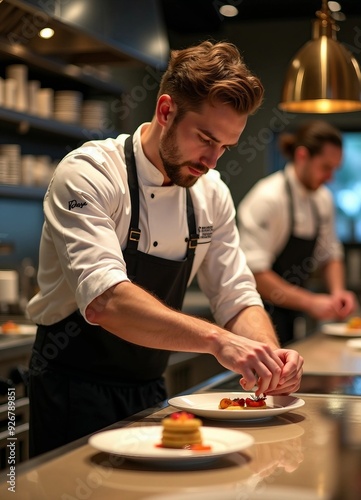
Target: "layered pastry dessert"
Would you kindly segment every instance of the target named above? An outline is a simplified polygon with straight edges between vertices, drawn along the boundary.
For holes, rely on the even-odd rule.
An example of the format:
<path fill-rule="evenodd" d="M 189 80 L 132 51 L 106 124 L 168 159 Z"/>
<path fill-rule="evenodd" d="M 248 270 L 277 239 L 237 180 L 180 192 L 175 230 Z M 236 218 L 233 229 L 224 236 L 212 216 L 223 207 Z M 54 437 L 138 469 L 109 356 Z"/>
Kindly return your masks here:
<path fill-rule="evenodd" d="M 195 446 L 202 445 L 202 438 L 201 431 L 202 421 L 194 416 L 194 415 L 184 411 L 176 412 L 167 417 L 162 420 L 162 447 L 171 448 L 176 448 L 180 449 L 185 448 L 193 449 Z"/>

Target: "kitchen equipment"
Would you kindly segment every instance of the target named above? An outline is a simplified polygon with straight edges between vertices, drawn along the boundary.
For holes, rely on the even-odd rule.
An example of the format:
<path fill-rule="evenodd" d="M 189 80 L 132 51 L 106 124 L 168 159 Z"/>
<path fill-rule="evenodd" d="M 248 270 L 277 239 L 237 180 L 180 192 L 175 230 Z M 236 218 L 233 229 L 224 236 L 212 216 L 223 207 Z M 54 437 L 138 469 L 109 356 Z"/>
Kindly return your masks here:
<path fill-rule="evenodd" d="M 0 270 L 0 312 L 8 312 L 9 306 L 17 304 L 19 300 L 19 277 L 17 271 L 13 270 Z"/>

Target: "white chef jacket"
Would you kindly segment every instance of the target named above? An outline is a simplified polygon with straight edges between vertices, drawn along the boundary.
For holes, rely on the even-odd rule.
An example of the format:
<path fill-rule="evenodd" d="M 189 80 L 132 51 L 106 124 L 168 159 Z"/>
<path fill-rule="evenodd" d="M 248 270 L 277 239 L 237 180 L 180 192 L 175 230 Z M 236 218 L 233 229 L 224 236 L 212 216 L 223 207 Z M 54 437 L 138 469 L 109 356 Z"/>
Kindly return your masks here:
<path fill-rule="evenodd" d="M 89 142 L 70 153 L 59 163 L 44 199 L 44 223 L 40 245 L 40 263 L 38 275 L 39 292 L 28 304 L 27 313 L 35 323 L 49 325 L 63 319 L 79 308 L 83 316 L 87 307 L 92 300 L 117 283 L 128 280 L 126 266 L 122 252 L 126 246 L 131 214 L 131 203 L 123 148 L 127 133 L 116 138 Z M 228 188 L 221 180 L 218 172 L 213 170 L 202 176 L 191 189 L 199 238 L 189 284 L 198 272 L 198 284 L 210 301 L 211 310 L 217 323 L 223 325 L 245 307 L 253 305 L 262 305 L 254 280 L 239 245 L 239 236 L 235 221 L 235 208 Z M 136 160 L 140 192 L 140 216 L 139 225 L 141 232 L 139 251 L 172 260 L 180 260 L 185 257 L 188 233 L 186 202 L 186 190 L 176 185 L 162 187 L 163 176 L 144 154 L 141 143 L 141 125 L 134 135 L 134 152 Z"/>
<path fill-rule="evenodd" d="M 249 266 L 253 273 L 265 271 L 271 269 L 276 259 L 285 246 L 290 235 L 291 216 L 289 195 L 286 190 L 285 175 L 289 181 L 293 199 L 294 219 L 294 235 L 301 238 L 311 238 L 315 235 L 317 222 L 315 215 L 315 207 L 317 212 L 320 226 L 318 238 L 313 257 L 314 266 L 313 270 L 331 260 L 343 259 L 343 248 L 335 233 L 334 210 L 332 195 L 329 189 L 321 185 L 316 191 L 310 192 L 302 185 L 296 176 L 293 164 L 287 164 L 284 171 L 278 171 L 260 180 L 247 194 L 238 206 L 237 213 L 241 247 L 245 254 Z"/>

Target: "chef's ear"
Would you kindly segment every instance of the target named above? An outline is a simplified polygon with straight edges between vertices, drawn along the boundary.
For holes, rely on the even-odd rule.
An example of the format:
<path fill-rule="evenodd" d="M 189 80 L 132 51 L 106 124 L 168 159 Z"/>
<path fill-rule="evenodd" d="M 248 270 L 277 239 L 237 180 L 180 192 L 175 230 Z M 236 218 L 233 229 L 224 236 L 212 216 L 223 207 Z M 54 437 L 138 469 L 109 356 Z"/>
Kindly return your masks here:
<path fill-rule="evenodd" d="M 165 126 L 170 120 L 174 118 L 176 111 L 176 106 L 172 98 L 167 94 L 162 94 L 158 99 L 156 109 L 156 116 L 158 121 L 160 125 Z"/>
<path fill-rule="evenodd" d="M 295 150 L 294 154 L 294 158 L 295 162 L 308 160 L 310 157 L 310 153 L 308 149 L 304 146 L 298 146 Z"/>

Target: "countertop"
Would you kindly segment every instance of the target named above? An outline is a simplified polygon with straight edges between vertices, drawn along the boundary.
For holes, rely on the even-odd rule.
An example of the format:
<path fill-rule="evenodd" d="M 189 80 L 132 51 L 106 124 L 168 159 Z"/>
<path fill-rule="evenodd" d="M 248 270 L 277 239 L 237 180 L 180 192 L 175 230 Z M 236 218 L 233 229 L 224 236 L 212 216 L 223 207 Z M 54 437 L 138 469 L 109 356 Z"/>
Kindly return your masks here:
<path fill-rule="evenodd" d="M 217 433 L 218 428 L 236 429 L 251 434 L 256 443 L 241 453 L 234 453 L 208 465 L 195 467 L 190 463 L 188 467 L 161 467 L 128 461 L 96 450 L 86 444 L 37 465 L 30 462 L 16 474 L 16 491 L 20 498 L 37 500 L 87 498 L 94 500 L 134 500 L 167 497 L 173 493 L 183 494 L 190 500 L 197 498 L 197 494 L 219 494 L 218 499 L 267 498 L 288 498 L 280 496 L 280 492 L 289 494 L 288 500 L 298 493 L 303 500 L 310 498 L 329 499 L 337 487 L 336 472 L 340 467 L 335 444 L 336 426 L 332 418 L 326 416 L 325 411 L 329 407 L 345 405 L 345 398 L 312 397 L 304 396 L 305 406 L 293 413 L 264 422 L 238 425 L 233 423 L 204 421 L 204 425 L 211 425 Z M 129 424 L 130 437 L 132 426 L 145 426 L 159 424 L 162 418 L 175 409 L 168 407 L 148 416 L 140 421 Z M 7 498 L 4 483 L 0 486 L 1 498 Z M 263 491 L 264 497 L 249 496 Z"/>
<path fill-rule="evenodd" d="M 291 345 L 295 349 L 304 357 L 304 373 L 313 374 L 361 375 L 361 350 L 348 347 L 348 342 L 352 337 L 357 338 L 357 336 L 338 336 L 326 334 L 319 332 Z"/>
<path fill-rule="evenodd" d="M 220 421 L 203 419 L 203 425 L 214 429 L 215 437 L 218 429 L 231 429 L 248 433 L 254 438 L 254 444 L 242 451 L 220 457 L 211 463 L 194 465 L 191 461 L 186 466 L 134 462 L 113 454 L 98 451 L 90 446 L 85 438 L 17 466 L 15 477 L 15 498 L 37 500 L 61 499 L 68 500 L 83 498 L 94 500 L 220 500 L 276 500 L 310 500 L 314 499 L 333 500 L 359 500 L 361 493 L 359 482 L 361 470 L 361 398 L 340 394 L 317 394 L 299 393 L 293 396 L 304 400 L 305 406 L 272 418 L 253 421 Z M 317 369 L 313 359 L 321 350 L 321 358 L 330 358 L 335 362 L 333 366 L 342 368 L 346 339 L 333 338 L 317 335 L 294 345 L 305 355 L 307 369 Z M 159 425 L 164 417 L 176 409 L 164 403 L 110 427 L 114 429 L 126 428 L 131 438 L 132 428 Z M 218 391 L 223 382 L 229 380 L 231 372 L 225 372 L 192 389 L 190 393 L 204 393 Z M 0 498 L 8 498 L 9 479 L 5 472 L 0 477 Z M 356 376 L 360 359 L 351 365 Z M 320 363 L 320 376 L 325 367 Z"/>
<path fill-rule="evenodd" d="M 24 317 L 14 316 L 0 316 L 0 326 L 8 321 L 12 321 L 19 325 L 26 327 L 25 335 L 21 329 L 19 333 L 9 334 L 5 334 L 0 331 L 0 362 L 6 360 L 6 359 L 25 355 L 30 353 L 35 337 L 36 326 Z M 34 333 L 31 334 L 27 333 L 29 331 L 29 327 Z"/>

